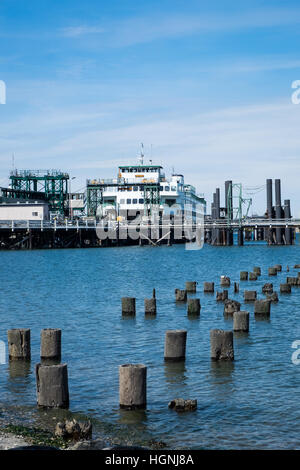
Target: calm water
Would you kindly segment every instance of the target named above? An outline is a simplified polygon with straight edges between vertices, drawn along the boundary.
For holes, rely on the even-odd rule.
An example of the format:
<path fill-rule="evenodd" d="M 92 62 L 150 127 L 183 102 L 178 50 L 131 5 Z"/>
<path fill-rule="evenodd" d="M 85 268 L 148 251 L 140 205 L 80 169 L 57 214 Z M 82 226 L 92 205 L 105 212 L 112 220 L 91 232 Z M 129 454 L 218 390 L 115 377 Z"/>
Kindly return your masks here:
<path fill-rule="evenodd" d="M 300 366 L 293 365 L 291 360 L 293 340 L 300 339 L 300 288 L 294 288 L 291 295 L 281 296 L 278 305 L 272 304 L 270 321 L 257 321 L 254 317 L 252 304 L 243 305 L 243 289 L 257 289 L 262 299 L 261 286 L 266 282 L 273 282 L 276 291 L 286 277 L 285 267 L 300 263 L 300 247 L 269 247 L 259 244 L 255 246 L 233 247 L 205 247 L 198 251 L 186 251 L 183 246 L 62 250 L 23 252 L 1 252 L 0 289 L 0 339 L 6 341 L 6 330 L 15 327 L 31 327 L 32 341 L 32 361 L 27 370 L 8 365 L 0 365 L 0 399 L 2 419 L 21 414 L 35 422 L 58 415 L 58 411 L 46 413 L 36 411 L 34 364 L 39 361 L 39 337 L 41 328 L 58 327 L 63 329 L 63 361 L 68 363 L 71 410 L 89 415 L 94 419 L 96 431 L 107 432 L 139 442 L 144 442 L 153 437 L 164 441 L 169 448 L 221 449 L 232 448 L 300 448 L 300 440 L 298 422 L 300 418 Z M 229 275 L 232 281 L 239 281 L 239 270 L 252 270 L 255 265 L 262 266 L 262 275 L 257 282 L 240 282 L 240 294 L 233 294 L 233 286 L 229 290 L 229 297 L 242 301 L 242 309 L 250 311 L 250 335 L 234 335 L 235 359 L 234 364 L 215 364 L 210 361 L 209 331 L 213 328 L 232 329 L 232 321 L 223 319 L 223 303 L 216 303 L 214 295 L 203 294 L 203 281 L 214 281 L 218 290 L 220 275 Z M 131 363 L 145 363 L 148 367 L 148 406 L 146 412 L 120 412 L 118 405 L 118 364 Z M 163 358 L 165 330 L 183 328 L 188 330 L 187 357 L 184 364 L 165 364 Z M 202 309 L 200 319 L 188 320 L 185 306 L 177 307 L 174 301 L 174 288 L 184 288 L 185 280 L 197 280 Z M 175 397 L 198 399 L 198 410 L 192 413 L 180 414 L 168 409 L 168 402 Z M 137 314 L 135 319 L 121 319 L 121 296 L 137 297 Z M 144 319 L 144 297 L 150 297 L 156 287 L 158 312 L 156 319 Z M 283 265 L 284 271 L 274 278 L 267 277 L 267 267 L 278 263 Z M 296 275 L 292 268 L 289 275 Z"/>

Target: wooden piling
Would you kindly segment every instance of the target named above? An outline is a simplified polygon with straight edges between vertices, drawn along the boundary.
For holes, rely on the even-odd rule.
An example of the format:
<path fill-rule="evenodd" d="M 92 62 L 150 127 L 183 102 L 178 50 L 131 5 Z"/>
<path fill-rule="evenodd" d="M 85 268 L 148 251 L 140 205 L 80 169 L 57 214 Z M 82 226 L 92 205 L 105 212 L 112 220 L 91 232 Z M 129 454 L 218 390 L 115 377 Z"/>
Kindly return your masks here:
<path fill-rule="evenodd" d="M 9 358 L 11 360 L 30 360 L 31 356 L 30 333 L 30 329 L 19 328 L 21 329 L 12 329 L 7 331 L 8 342 Z"/>
<path fill-rule="evenodd" d="M 120 408 L 131 410 L 138 409 L 145 409 L 147 402 L 147 367 L 143 364 L 124 364 L 119 366 L 119 402 Z"/>
<path fill-rule="evenodd" d="M 48 365 L 38 364 L 36 366 L 36 376 L 37 398 L 37 404 L 39 407 L 50 408 L 69 408 L 69 400 L 68 377 L 67 364 Z"/>

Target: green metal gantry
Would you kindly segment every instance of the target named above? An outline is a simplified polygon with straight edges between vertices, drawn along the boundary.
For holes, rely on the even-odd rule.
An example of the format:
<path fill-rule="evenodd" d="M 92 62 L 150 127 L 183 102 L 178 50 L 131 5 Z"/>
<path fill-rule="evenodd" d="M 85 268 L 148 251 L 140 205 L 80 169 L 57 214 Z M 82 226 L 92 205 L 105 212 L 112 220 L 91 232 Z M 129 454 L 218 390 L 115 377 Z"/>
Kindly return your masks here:
<path fill-rule="evenodd" d="M 242 184 L 238 183 L 237 184 L 233 184 L 228 187 L 228 192 L 226 196 L 227 198 L 227 222 L 229 226 L 232 220 L 238 221 L 240 226 L 242 222 L 242 219 L 247 217 L 249 212 L 250 207 L 252 203 L 252 198 L 243 198 L 242 191 Z M 243 216 L 243 205 L 247 205 L 245 213 Z"/>
<path fill-rule="evenodd" d="M 87 216 L 92 217 L 96 217 L 97 215 L 97 208 L 103 205 L 103 190 L 104 190 L 103 186 L 95 185 L 97 184 L 91 184 L 93 185 L 88 184 L 87 186 L 86 193 L 86 204 Z"/>
<path fill-rule="evenodd" d="M 159 185 L 157 184 L 148 184 L 150 185 L 145 184 L 143 190 L 144 188 L 144 214 L 145 216 L 149 215 L 151 216 L 154 208 L 155 210 L 156 208 L 156 212 L 159 207 L 160 201 L 160 192 Z"/>
<path fill-rule="evenodd" d="M 69 196 L 68 191 L 69 174 L 56 170 L 15 170 L 11 172 L 10 179 L 11 183 L 10 184 L 12 189 L 25 193 L 30 191 L 33 192 L 43 193 L 45 196 L 45 201 L 48 201 L 50 212 L 57 212 L 63 215 L 64 214 L 68 213 L 68 206 L 67 201 Z"/>

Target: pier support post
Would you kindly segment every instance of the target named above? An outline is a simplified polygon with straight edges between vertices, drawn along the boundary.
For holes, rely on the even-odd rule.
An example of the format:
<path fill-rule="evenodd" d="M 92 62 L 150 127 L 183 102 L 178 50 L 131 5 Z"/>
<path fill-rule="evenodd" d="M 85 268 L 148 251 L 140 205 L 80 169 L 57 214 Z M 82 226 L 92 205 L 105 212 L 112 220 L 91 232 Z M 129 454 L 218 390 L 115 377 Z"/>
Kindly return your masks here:
<path fill-rule="evenodd" d="M 210 330 L 210 354 L 212 360 L 234 360 L 233 337 L 233 331 L 227 331 L 218 329 Z"/>
<path fill-rule="evenodd" d="M 246 271 L 241 271 L 240 274 L 240 279 L 241 281 L 245 281 L 248 280 L 248 272 Z"/>
<path fill-rule="evenodd" d="M 280 285 L 280 293 L 289 293 L 290 295 L 291 291 L 291 284 L 285 283 L 281 284 Z"/>
<path fill-rule="evenodd" d="M 220 292 L 217 292 L 216 295 L 216 301 L 219 302 L 226 302 L 224 301 L 228 299 L 228 290 L 224 290 Z"/>
<path fill-rule="evenodd" d="M 284 230 L 285 241 L 286 245 L 291 245 L 292 243 L 292 228 L 289 228 L 287 225 Z M 291 200 L 284 200 L 284 217 L 285 219 L 289 219 L 291 218 L 290 201 Z"/>
<path fill-rule="evenodd" d="M 244 229 L 240 228 L 238 230 L 238 246 L 243 246 L 244 244 L 244 235 L 243 230 Z"/>
<path fill-rule="evenodd" d="M 235 331 L 248 332 L 249 330 L 249 312 L 245 311 L 237 311 L 239 312 L 234 312 L 233 317 L 233 330 Z"/>
<path fill-rule="evenodd" d="M 270 309 L 271 301 L 269 300 L 256 300 L 254 304 L 254 314 L 257 315 L 269 317 L 270 315 Z"/>
<path fill-rule="evenodd" d="M 187 281 L 186 284 L 186 291 L 190 293 L 196 293 L 196 288 L 197 282 L 195 281 Z"/>
<path fill-rule="evenodd" d="M 173 362 L 185 360 L 186 346 L 187 330 L 166 330 L 165 340 L 164 357 L 165 361 L 173 361 Z"/>
<path fill-rule="evenodd" d="M 249 275 L 249 281 L 256 281 L 257 279 L 257 274 L 253 272 L 250 272 Z"/>
<path fill-rule="evenodd" d="M 125 315 L 130 315 L 135 316 L 136 312 L 136 300 L 135 298 L 127 297 L 123 297 L 122 300 L 122 315 L 127 316 Z"/>
<path fill-rule="evenodd" d="M 52 408 L 68 408 L 69 406 L 68 374 L 67 369 L 67 364 L 48 365 L 36 364 L 36 375 L 37 397 L 37 404 L 39 407 Z"/>
<path fill-rule="evenodd" d="M 245 290 L 244 293 L 244 301 L 247 302 L 254 302 L 256 300 L 257 296 L 257 292 L 255 291 L 251 291 Z"/>
<path fill-rule="evenodd" d="M 212 282 L 204 282 L 204 292 L 207 293 L 214 293 L 214 283 Z"/>
<path fill-rule="evenodd" d="M 30 329 L 12 329 L 7 331 L 8 342 L 9 356 L 9 360 L 30 360 L 31 356 L 30 333 Z"/>
<path fill-rule="evenodd" d="M 200 314 L 201 307 L 200 303 L 200 299 L 199 299 L 191 298 L 193 299 L 188 299 L 188 304 L 187 309 L 188 315 L 193 316 L 199 316 Z"/>
<path fill-rule="evenodd" d="M 157 311 L 156 310 L 156 298 L 154 297 L 152 298 L 146 299 L 144 300 L 145 312 L 146 315 L 156 315 Z"/>
<path fill-rule="evenodd" d="M 186 290 L 176 289 L 175 290 L 175 298 L 176 302 L 186 302 L 187 300 L 187 292 Z"/>
<path fill-rule="evenodd" d="M 50 328 L 41 330 L 41 336 L 40 355 L 42 360 L 46 359 L 56 360 L 60 361 L 61 357 L 61 329 L 51 329 Z"/>
<path fill-rule="evenodd" d="M 277 271 L 276 267 L 269 267 L 268 270 L 268 275 L 271 276 L 277 276 Z"/>
<path fill-rule="evenodd" d="M 276 219 L 281 219 L 282 217 L 281 195 L 281 183 L 280 179 L 275 179 L 275 213 Z M 275 231 L 276 235 L 276 244 L 278 245 L 282 245 L 283 232 L 283 228 L 281 227 L 276 227 Z"/>
<path fill-rule="evenodd" d="M 119 404 L 121 408 L 129 410 L 140 409 L 145 409 L 147 402 L 147 367 L 142 364 L 124 364 L 119 366 Z"/>

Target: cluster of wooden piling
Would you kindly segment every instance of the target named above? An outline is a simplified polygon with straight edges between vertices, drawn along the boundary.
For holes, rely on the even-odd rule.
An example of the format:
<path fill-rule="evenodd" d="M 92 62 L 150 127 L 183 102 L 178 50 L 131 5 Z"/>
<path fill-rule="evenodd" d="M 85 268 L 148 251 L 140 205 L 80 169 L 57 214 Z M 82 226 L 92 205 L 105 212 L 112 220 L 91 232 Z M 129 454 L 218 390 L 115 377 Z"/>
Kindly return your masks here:
<path fill-rule="evenodd" d="M 61 339 L 62 333 L 60 329 L 47 329 L 41 330 L 40 345 L 40 352 L 41 362 L 36 365 L 36 382 L 37 406 L 45 408 L 69 408 L 68 368 L 66 363 L 61 363 Z M 234 361 L 234 332 L 249 333 L 249 312 L 242 310 L 240 302 L 228 298 L 228 289 L 216 293 L 216 301 L 224 303 L 224 316 L 233 319 L 233 330 L 211 329 L 210 334 L 210 356 L 212 361 Z M 120 408 L 131 410 L 136 409 L 145 409 L 147 405 L 147 366 L 143 364 L 121 364 L 119 368 L 119 402 Z M 10 361 L 31 361 L 31 340 L 30 329 L 21 328 L 8 330 L 7 335 Z M 165 331 L 164 360 L 173 362 L 184 361 L 186 356 L 187 330 L 183 329 Z M 267 299 L 258 299 L 256 290 L 244 290 L 244 303 L 254 303 L 254 315 L 261 318 L 270 318 L 271 303 L 278 301 L 278 295 L 273 290 L 273 283 L 268 282 L 263 285 L 262 293 L 266 295 Z M 187 298 L 188 293 L 197 294 L 197 281 L 187 281 L 184 289 L 175 289 L 175 301 L 181 303 L 187 303 L 187 315 L 200 315 L 201 304 L 199 298 Z M 131 297 L 123 297 L 122 302 L 122 315 L 136 316 L 136 299 Z M 287 276 L 286 283 L 280 283 L 280 294 L 290 294 L 292 286 L 300 286 L 300 272 L 296 277 Z M 256 266 L 251 272 L 245 271 L 240 271 L 240 282 L 256 280 L 261 274 L 261 268 Z M 156 315 L 156 294 L 154 288 L 152 298 L 145 299 L 145 314 Z M 281 265 L 276 265 L 268 268 L 268 275 L 272 277 L 283 271 Z M 203 288 L 204 293 L 214 294 L 215 286 L 214 282 L 205 282 Z M 229 288 L 232 282 L 228 276 L 221 276 L 219 285 L 223 288 Z M 239 292 L 239 283 L 234 281 L 234 293 Z M 299 264 L 294 268 L 300 268 Z"/>
<path fill-rule="evenodd" d="M 69 404 L 68 375 L 67 364 L 61 364 L 61 330 L 48 328 L 41 330 L 40 345 L 40 352 L 41 362 L 37 364 L 35 368 L 36 376 L 36 382 L 37 404 L 39 407 L 50 408 L 68 408 Z M 31 361 L 31 338 L 30 329 L 20 329 L 12 329 L 7 331 L 9 358 L 10 361 Z"/>

